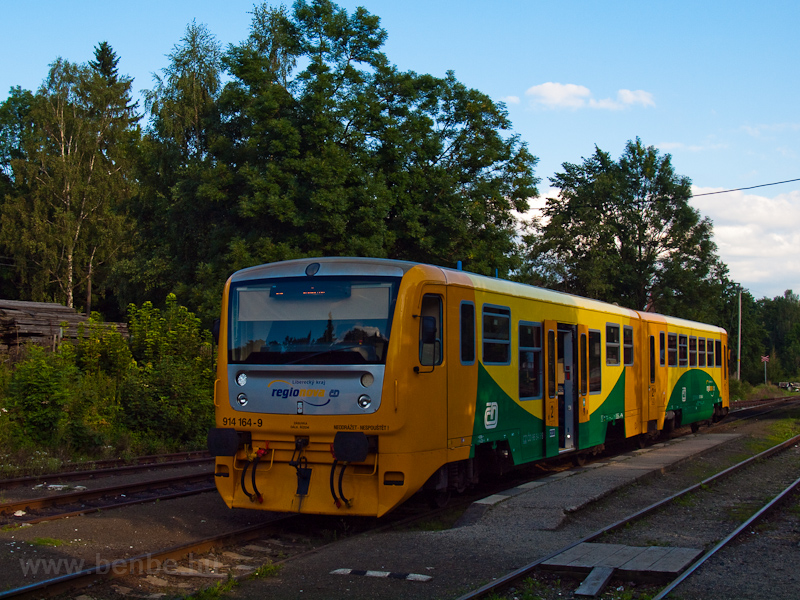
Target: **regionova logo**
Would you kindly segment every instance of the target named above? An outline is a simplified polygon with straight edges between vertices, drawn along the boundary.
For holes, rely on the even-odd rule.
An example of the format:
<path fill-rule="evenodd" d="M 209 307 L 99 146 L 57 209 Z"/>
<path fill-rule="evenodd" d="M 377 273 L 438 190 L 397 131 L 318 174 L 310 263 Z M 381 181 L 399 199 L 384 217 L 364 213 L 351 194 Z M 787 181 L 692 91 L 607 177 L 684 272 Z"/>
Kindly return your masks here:
<path fill-rule="evenodd" d="M 291 382 L 284 380 L 274 380 L 269 383 L 268 387 L 271 391 L 269 398 L 296 399 L 302 399 L 303 402 L 312 406 L 321 407 L 326 405 L 331 402 L 331 399 L 339 396 L 339 390 L 330 390 L 326 397 L 326 388 L 304 387 L 309 385 L 313 385 L 313 382 Z"/>

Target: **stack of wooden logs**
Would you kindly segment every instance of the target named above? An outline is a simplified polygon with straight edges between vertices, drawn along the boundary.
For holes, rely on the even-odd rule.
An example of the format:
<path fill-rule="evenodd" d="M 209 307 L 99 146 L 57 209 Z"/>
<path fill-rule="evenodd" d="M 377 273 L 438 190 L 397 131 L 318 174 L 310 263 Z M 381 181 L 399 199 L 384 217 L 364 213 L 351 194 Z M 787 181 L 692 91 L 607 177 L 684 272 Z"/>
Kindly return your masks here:
<path fill-rule="evenodd" d="M 77 340 L 79 324 L 88 322 L 88 317 L 58 303 L 45 303 L 5 300 L 0 300 L 0 352 L 13 352 L 30 343 L 54 349 L 65 339 Z M 123 323 L 108 323 L 107 326 L 115 328 L 127 337 L 127 325 Z"/>

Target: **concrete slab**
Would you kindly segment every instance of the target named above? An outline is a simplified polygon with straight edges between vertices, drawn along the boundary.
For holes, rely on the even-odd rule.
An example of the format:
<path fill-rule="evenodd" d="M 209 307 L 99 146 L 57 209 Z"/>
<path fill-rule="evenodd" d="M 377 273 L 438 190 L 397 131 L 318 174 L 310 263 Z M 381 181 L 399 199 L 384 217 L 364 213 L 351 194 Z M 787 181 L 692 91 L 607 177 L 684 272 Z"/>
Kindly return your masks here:
<path fill-rule="evenodd" d="M 582 543 L 542 563 L 540 568 L 566 574 L 583 575 L 598 567 L 614 569 L 622 577 L 637 581 L 653 581 L 668 580 L 675 577 L 688 567 L 703 551 L 699 549 L 665 547 L 659 546 L 643 547 L 627 546 L 618 544 Z"/>
<path fill-rule="evenodd" d="M 574 592 L 575 596 L 586 597 L 595 597 L 603 591 L 611 579 L 615 570 L 611 567 L 595 567 L 588 576 Z"/>

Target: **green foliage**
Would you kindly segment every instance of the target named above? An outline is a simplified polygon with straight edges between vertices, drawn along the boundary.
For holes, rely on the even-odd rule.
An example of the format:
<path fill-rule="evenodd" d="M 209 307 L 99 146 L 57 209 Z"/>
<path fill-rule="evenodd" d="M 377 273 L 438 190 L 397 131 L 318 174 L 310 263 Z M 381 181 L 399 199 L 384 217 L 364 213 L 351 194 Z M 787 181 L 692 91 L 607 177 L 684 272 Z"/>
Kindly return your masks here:
<path fill-rule="evenodd" d="M 304 256 L 370 256 L 405 259 L 453 266 L 460 258 L 474 272 L 507 274 L 520 264 L 514 211 L 526 211 L 528 199 L 536 195 L 535 159 L 511 129 L 505 108 L 481 92 L 465 87 L 450 72 L 443 78 L 399 72 L 381 51 L 387 36 L 377 17 L 360 8 L 350 13 L 327 0 L 297 1 L 291 10 L 256 5 L 248 39 L 230 46 L 219 62 L 219 48 L 210 33 L 193 25 L 170 55 L 170 63 L 147 98 L 152 118 L 141 160 L 141 192 L 131 204 L 143 240 L 136 257 L 121 265 L 127 282 L 140 282 L 138 290 L 180 292 L 207 323 L 218 314 L 221 285 L 236 268 Z M 221 68 L 226 68 L 231 80 L 220 90 Z M 197 93 L 187 93 L 190 79 Z"/>
<path fill-rule="evenodd" d="M 751 384 L 746 381 L 742 380 L 741 381 L 734 378 L 731 378 L 729 382 L 729 393 L 730 401 L 739 401 L 746 400 L 751 395 L 753 388 Z"/>
<path fill-rule="evenodd" d="M 129 306 L 129 344 L 136 363 L 127 373 L 120 386 L 120 402 L 124 424 L 129 430 L 144 433 L 177 443 L 196 442 L 204 437 L 213 420 L 213 370 L 210 332 L 201 328 L 200 321 L 183 306 L 178 305 L 174 295 L 169 295 L 163 311 L 146 302 L 140 308 Z"/>
<path fill-rule="evenodd" d="M 531 249 L 528 270 L 531 277 L 567 291 L 640 310 L 645 309 L 707 322 L 717 322 L 722 316 L 706 309 L 717 306 L 713 300 L 721 295 L 727 284 L 727 269 L 717 258 L 710 220 L 702 218 L 689 203 L 691 195 L 690 180 L 674 172 L 669 154 L 662 156 L 653 146 L 645 147 L 638 138 L 629 142 L 618 162 L 599 149 L 581 164 L 563 163 L 563 172 L 551 178 L 551 183 L 560 190 L 559 196 L 547 200 L 543 220 L 535 224 L 534 233 L 527 238 Z"/>
<path fill-rule="evenodd" d="M 26 438 L 36 443 L 54 444 L 60 441 L 69 418 L 67 410 L 71 398 L 70 391 L 80 377 L 80 373 L 75 364 L 75 356 L 71 345 L 64 345 L 56 352 L 51 353 L 39 347 L 30 346 L 26 360 L 17 365 L 8 386 L 8 407 L 12 418 Z"/>
<path fill-rule="evenodd" d="M 87 324 L 80 323 L 78 330 L 77 357 L 78 365 L 84 373 L 89 374 L 103 373 L 117 379 L 122 378 L 133 364 L 133 358 L 128 344 L 122 335 L 114 326 L 110 326 L 104 323 L 102 317 L 99 313 L 93 312 Z"/>
<path fill-rule="evenodd" d="M 8 453 L 17 453 L 33 448 L 63 453 L 105 455 L 111 448 L 123 453 L 158 453 L 186 446 L 201 446 L 213 418 L 213 370 L 210 333 L 201 328 L 199 320 L 171 295 L 162 311 L 151 304 L 130 307 L 130 340 L 126 341 L 120 333 L 95 315 L 82 327 L 76 344 L 63 343 L 55 353 L 36 346 L 27 349 L 25 358 L 12 369 L 4 367 L 0 373 L 0 448 Z"/>
<path fill-rule="evenodd" d="M 117 254 L 125 243 L 126 220 L 119 210 L 119 202 L 131 192 L 129 145 L 137 136 L 135 107 L 131 102 L 131 79 L 58 58 L 51 64 L 49 73 L 36 95 L 25 99 L 24 124 L 14 130 L 13 156 L 9 160 L 13 185 L 2 206 L 0 239 L 5 255 L 13 258 L 17 279 L 26 298 L 49 300 L 57 298 L 71 308 L 74 304 L 76 289 L 87 286 L 87 303 L 90 302 L 92 285 L 97 283 L 98 268 Z M 113 58 L 113 51 L 106 47 L 106 55 Z"/>

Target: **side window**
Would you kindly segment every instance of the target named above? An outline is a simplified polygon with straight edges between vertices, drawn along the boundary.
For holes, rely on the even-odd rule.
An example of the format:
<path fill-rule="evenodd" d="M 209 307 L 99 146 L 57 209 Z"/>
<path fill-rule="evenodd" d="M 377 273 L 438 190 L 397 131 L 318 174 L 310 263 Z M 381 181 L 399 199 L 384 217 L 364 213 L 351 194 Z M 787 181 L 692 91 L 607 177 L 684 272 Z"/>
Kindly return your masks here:
<path fill-rule="evenodd" d="M 542 331 L 541 324 L 520 322 L 519 327 L 519 396 L 523 399 L 542 398 L 541 386 L 542 366 Z"/>
<path fill-rule="evenodd" d="M 439 295 L 428 294 L 423 297 L 420 322 L 420 344 L 419 357 L 421 365 L 439 365 L 442 361 L 442 341 L 443 337 L 442 324 L 442 301 Z"/>
<path fill-rule="evenodd" d="M 688 364 L 688 339 L 686 335 L 679 335 L 678 341 L 679 359 L 679 367 L 686 367 Z"/>
<path fill-rule="evenodd" d="M 489 364 L 510 364 L 510 309 L 503 307 L 484 305 L 483 310 L 483 362 Z"/>
<path fill-rule="evenodd" d="M 601 393 L 601 352 L 602 344 L 600 331 L 590 330 L 589 333 L 589 389 L 590 393 Z"/>
<path fill-rule="evenodd" d="M 467 365 L 475 364 L 475 306 L 470 302 L 462 302 L 460 308 L 460 353 L 461 363 Z"/>
<path fill-rule="evenodd" d="M 650 380 L 651 384 L 655 383 L 656 375 L 656 353 L 655 336 L 649 336 L 649 354 L 650 362 L 649 360 Z"/>
<path fill-rule="evenodd" d="M 697 338 L 693 337 L 689 337 L 689 367 L 697 367 Z"/>
<path fill-rule="evenodd" d="M 706 342 L 705 338 L 698 338 L 698 367 L 706 367 Z"/>
<path fill-rule="evenodd" d="M 623 357 L 625 366 L 630 366 L 634 364 L 634 341 L 633 328 L 628 326 L 624 326 L 623 331 Z"/>
<path fill-rule="evenodd" d="M 714 340 L 708 339 L 707 342 L 707 366 L 712 369 L 715 365 L 714 348 Z"/>
<path fill-rule="evenodd" d="M 660 331 L 659 336 L 659 363 L 662 368 L 666 365 L 666 352 L 665 333 Z"/>
<path fill-rule="evenodd" d="M 674 367 L 678 365 L 678 343 L 677 334 L 669 333 L 668 336 L 668 364 L 670 367 Z"/>
<path fill-rule="evenodd" d="M 722 349 L 721 341 L 716 339 L 714 343 L 715 347 L 715 363 L 716 367 L 722 367 L 723 362 Z"/>
<path fill-rule="evenodd" d="M 606 324 L 606 361 L 607 365 L 615 366 L 620 364 L 620 330 L 619 325 L 613 324 Z"/>

